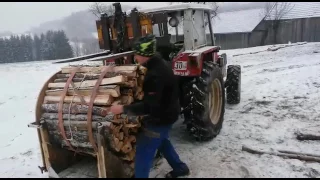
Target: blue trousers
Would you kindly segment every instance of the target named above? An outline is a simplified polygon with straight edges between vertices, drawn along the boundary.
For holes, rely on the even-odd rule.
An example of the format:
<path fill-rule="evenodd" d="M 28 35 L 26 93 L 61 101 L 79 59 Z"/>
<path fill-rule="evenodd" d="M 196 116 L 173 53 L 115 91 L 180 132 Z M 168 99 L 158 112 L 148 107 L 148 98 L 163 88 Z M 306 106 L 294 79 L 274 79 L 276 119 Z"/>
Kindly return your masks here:
<path fill-rule="evenodd" d="M 152 169 L 153 162 L 155 155 L 157 149 L 162 154 L 174 171 L 178 170 L 187 166 L 180 159 L 174 148 L 168 138 L 170 129 L 171 129 L 172 125 L 167 126 L 156 127 L 152 126 L 147 126 L 145 127 L 147 130 L 155 132 L 160 134 L 160 137 L 156 138 L 157 137 L 151 137 L 147 134 L 143 132 L 138 136 L 137 141 L 136 147 L 135 166 L 135 178 L 148 178 L 151 167 Z"/>

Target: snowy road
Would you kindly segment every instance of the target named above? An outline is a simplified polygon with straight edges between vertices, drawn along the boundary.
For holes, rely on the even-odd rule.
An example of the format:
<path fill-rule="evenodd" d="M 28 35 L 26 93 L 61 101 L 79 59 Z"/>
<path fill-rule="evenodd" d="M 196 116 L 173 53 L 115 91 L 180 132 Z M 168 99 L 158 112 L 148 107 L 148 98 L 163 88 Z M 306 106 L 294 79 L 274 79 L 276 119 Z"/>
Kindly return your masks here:
<path fill-rule="evenodd" d="M 254 54 L 249 53 L 266 50 L 269 46 L 224 51 L 228 54 L 228 63 L 233 64 L 240 64 L 242 68 L 242 96 L 241 103 L 237 105 L 227 105 L 223 128 L 219 136 L 210 142 L 204 143 L 195 142 L 184 132 L 184 128 L 179 121 L 172 132 L 172 139 L 181 157 L 191 168 L 191 177 L 320 177 L 320 164 L 268 155 L 254 155 L 241 151 L 241 146 L 246 145 L 260 149 L 271 150 L 269 149 L 293 150 L 308 153 L 320 154 L 320 142 L 302 142 L 295 139 L 294 132 L 301 130 L 320 133 L 320 43 L 309 43 L 301 45 L 283 48 L 276 51 L 267 51 Z M 37 95 L 44 82 L 63 65 L 59 64 L 53 65 L 47 62 L 37 63 L 21 63 L 6 65 L 0 65 L 0 81 L 1 85 L 0 102 L 1 119 L 0 124 L 2 128 L 0 132 L 0 177 L 47 177 L 41 174 L 37 166 L 42 164 L 40 154 L 36 130 L 27 128 L 27 124 L 34 121 L 34 112 Z M 150 175 L 160 177 L 171 169 L 165 161 Z"/>

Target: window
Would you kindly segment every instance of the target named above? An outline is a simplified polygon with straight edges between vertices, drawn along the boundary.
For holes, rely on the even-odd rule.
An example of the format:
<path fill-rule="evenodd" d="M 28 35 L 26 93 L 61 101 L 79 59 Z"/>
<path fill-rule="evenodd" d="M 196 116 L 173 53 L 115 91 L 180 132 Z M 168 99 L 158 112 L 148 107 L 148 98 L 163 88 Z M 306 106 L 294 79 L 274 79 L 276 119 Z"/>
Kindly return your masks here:
<path fill-rule="evenodd" d="M 142 27 L 141 25 L 141 35 L 144 36 L 149 33 L 148 30 L 147 25 L 143 25 Z"/>
<path fill-rule="evenodd" d="M 163 23 L 159 23 L 161 24 L 154 24 L 152 28 L 153 28 L 153 34 L 157 37 L 162 37 L 164 34 L 164 30 Z"/>

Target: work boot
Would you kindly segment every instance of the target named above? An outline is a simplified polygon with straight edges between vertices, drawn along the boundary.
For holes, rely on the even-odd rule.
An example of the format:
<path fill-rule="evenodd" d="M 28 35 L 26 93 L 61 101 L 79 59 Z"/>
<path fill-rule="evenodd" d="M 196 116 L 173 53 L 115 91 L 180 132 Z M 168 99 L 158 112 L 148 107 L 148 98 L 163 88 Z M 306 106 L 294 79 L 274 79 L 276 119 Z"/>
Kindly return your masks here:
<path fill-rule="evenodd" d="M 168 172 L 170 173 L 167 173 L 165 177 L 168 178 L 177 178 L 182 176 L 186 176 L 190 174 L 190 171 L 187 165 L 185 164 L 184 164 L 178 169 L 173 169 L 175 170 Z"/>

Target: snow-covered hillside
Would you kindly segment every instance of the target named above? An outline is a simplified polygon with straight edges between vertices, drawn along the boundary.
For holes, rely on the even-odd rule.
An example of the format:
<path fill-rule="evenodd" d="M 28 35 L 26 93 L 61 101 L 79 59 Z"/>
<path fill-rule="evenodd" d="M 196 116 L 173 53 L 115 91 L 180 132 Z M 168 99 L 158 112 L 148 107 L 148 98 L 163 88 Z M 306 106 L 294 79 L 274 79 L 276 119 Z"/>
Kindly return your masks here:
<path fill-rule="evenodd" d="M 320 43 L 308 43 L 280 49 L 276 51 L 266 51 L 270 46 L 231 50 L 224 51 L 228 56 L 228 62 L 232 64 L 240 64 L 242 68 L 242 95 L 241 103 L 237 105 L 226 105 L 225 119 L 222 131 L 218 137 L 211 141 L 206 143 L 195 142 L 192 138 L 188 137 L 180 121 L 176 124 L 172 133 L 172 140 L 181 157 L 191 168 L 191 177 L 316 177 L 320 177 L 320 164 L 268 155 L 255 155 L 241 151 L 241 146 L 245 145 L 259 149 L 272 149 L 293 150 L 308 153 L 320 154 L 320 141 L 297 141 L 294 134 L 296 130 L 314 131 L 319 133 L 320 117 Z M 37 167 L 42 165 L 36 130 L 31 128 L 27 128 L 27 124 L 34 121 L 35 105 L 37 96 L 44 82 L 54 73 L 67 64 L 52 64 L 48 62 L 37 62 L 33 63 L 21 63 L 0 65 L 0 84 L 2 84 L 0 96 L 1 127 L 0 136 L 0 177 L 46 177 L 46 174 L 42 175 Z M 152 171 L 151 176 L 162 177 L 164 173 L 171 169 L 165 161 L 156 169 Z"/>

